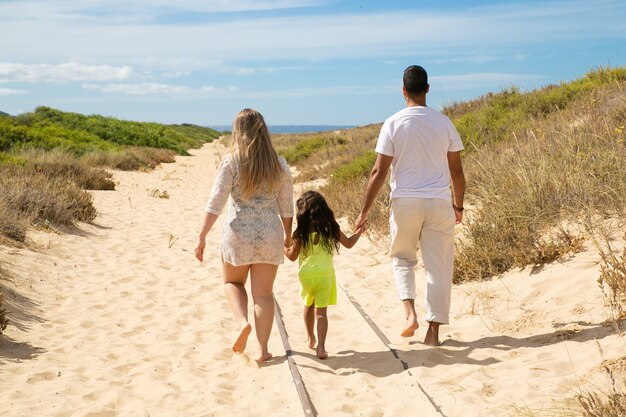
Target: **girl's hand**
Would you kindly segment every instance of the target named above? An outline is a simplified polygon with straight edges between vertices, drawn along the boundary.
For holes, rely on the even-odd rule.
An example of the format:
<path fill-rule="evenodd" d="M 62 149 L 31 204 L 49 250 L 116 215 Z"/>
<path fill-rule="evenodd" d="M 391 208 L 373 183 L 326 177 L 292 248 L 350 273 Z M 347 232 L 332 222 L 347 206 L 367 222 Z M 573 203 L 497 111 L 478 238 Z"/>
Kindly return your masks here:
<path fill-rule="evenodd" d="M 203 254 L 206 244 L 205 240 L 199 240 L 198 244 L 195 250 L 195 256 L 201 263 L 203 260 Z"/>

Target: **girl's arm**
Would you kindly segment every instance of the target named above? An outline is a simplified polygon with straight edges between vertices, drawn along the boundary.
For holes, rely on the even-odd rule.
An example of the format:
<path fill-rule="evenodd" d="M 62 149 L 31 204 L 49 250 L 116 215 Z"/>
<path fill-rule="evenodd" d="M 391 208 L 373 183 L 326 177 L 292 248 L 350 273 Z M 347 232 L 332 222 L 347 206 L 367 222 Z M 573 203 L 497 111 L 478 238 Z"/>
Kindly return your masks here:
<path fill-rule="evenodd" d="M 206 244 L 206 237 L 208 233 L 211 229 L 219 215 L 210 212 L 206 212 L 204 219 L 203 225 L 199 237 L 198 244 L 195 250 L 195 256 L 201 263 L 203 260 L 203 254 Z"/>
<path fill-rule="evenodd" d="M 339 240 L 340 244 L 349 249 L 353 247 L 359 239 L 361 235 L 365 229 L 365 224 L 361 224 L 354 234 L 349 237 L 347 237 L 340 229 L 340 238 Z"/>
<path fill-rule="evenodd" d="M 301 248 L 300 244 L 298 240 L 292 240 L 292 245 L 290 246 L 285 246 L 284 249 L 285 256 L 290 260 L 293 261 L 297 260 L 300 252 Z"/>

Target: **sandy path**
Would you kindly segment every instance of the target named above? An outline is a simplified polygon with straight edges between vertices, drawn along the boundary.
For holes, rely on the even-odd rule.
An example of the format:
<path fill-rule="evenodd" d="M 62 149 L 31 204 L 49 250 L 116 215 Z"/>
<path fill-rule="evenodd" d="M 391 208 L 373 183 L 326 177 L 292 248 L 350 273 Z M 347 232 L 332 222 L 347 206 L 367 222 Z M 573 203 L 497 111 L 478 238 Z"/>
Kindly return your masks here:
<path fill-rule="evenodd" d="M 5 249 L 1 258 L 10 262 L 17 294 L 6 294 L 12 306 L 25 312 L 6 332 L 6 339 L 0 347 L 0 402 L 3 416 L 193 416 L 254 415 L 294 416 L 303 414 L 275 325 L 269 349 L 277 356 L 269 365 L 259 366 L 252 358 L 257 348 L 251 336 L 248 355 L 232 355 L 229 349 L 235 326 L 223 295 L 218 254 L 221 219 L 208 236 L 207 260 L 202 266 L 192 256 L 202 212 L 219 160 L 219 148 L 211 144 L 195 152 L 195 157 L 180 157 L 175 164 L 163 165 L 151 173 L 115 172 L 119 184 L 115 192 L 94 192 L 94 198 L 99 214 L 95 225 L 81 225 L 81 234 L 60 235 L 36 232 L 32 235 L 38 251 Z M 295 263 L 281 268 L 275 294 L 281 304 L 294 350 L 312 400 L 321 415 L 357 414 L 381 415 L 407 407 L 387 399 L 402 394 L 379 377 L 399 372 L 399 366 L 373 335 L 340 338 L 340 328 L 352 328 L 360 317 L 341 299 L 341 309 L 333 312 L 333 333 L 328 345 L 346 352 L 322 364 L 299 344 L 303 337 Z M 384 360 L 360 369 L 358 351 L 387 357 L 394 370 L 386 372 Z M 391 376 L 400 384 L 411 385 L 403 374 Z M 168 192 L 168 199 L 151 196 L 154 190 Z"/>
<path fill-rule="evenodd" d="M 35 250 L 0 247 L 0 258 L 12 272 L 12 281 L 4 285 L 12 322 L 0 344 L 0 416 L 303 416 L 276 325 L 269 343 L 274 360 L 261 366 L 251 359 L 258 351 L 253 335 L 246 354 L 233 356 L 229 348 L 236 328 L 222 293 L 219 258 L 220 218 L 208 237 L 207 260 L 201 265 L 192 256 L 204 205 L 220 158 L 220 147 L 212 144 L 148 173 L 116 172 L 118 191 L 93 193 L 99 215 L 94 225 L 81 225 L 81 233 L 61 235 L 34 231 Z M 489 282 L 454 287 L 451 325 L 442 329 L 443 347 L 429 349 L 422 344 L 425 322 L 412 339 L 399 338 L 403 310 L 396 296 L 387 256 L 364 238 L 356 246 L 336 256 L 337 281 L 351 293 L 384 332 L 409 368 L 406 372 L 339 289 L 338 305 L 329 308 L 328 360 L 319 361 L 305 343 L 296 264 L 288 261 L 279 269 L 275 294 L 282 310 L 295 360 L 311 400 L 320 416 L 438 416 L 419 388 L 428 392 L 446 416 L 506 416 L 530 410 L 535 416 L 563 406 L 565 400 L 591 384 L 607 389 L 608 382 L 599 365 L 603 357 L 610 360 L 626 357 L 624 339 L 603 323 L 607 314 L 596 281 L 598 274 L 598 256 L 591 250 L 560 264 L 550 265 L 537 273 L 518 271 Z M 153 197 L 153 190 L 168 192 L 169 198 Z M 422 294 L 418 295 L 417 306 L 423 312 Z M 418 270 L 418 290 L 424 289 Z"/>

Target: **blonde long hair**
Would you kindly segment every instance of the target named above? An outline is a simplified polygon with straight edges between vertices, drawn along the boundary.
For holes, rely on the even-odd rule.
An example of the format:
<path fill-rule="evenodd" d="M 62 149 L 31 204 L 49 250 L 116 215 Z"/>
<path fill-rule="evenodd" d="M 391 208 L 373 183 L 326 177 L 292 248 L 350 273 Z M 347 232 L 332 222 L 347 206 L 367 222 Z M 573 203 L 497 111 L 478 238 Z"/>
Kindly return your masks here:
<path fill-rule="evenodd" d="M 256 194 L 261 186 L 263 192 L 274 193 L 282 180 L 283 171 L 279 162 L 278 155 L 272 145 L 268 129 L 262 115 L 254 109 L 244 109 L 238 113 L 233 123 L 231 151 L 239 163 L 240 169 L 238 181 L 244 199 L 248 199 Z"/>

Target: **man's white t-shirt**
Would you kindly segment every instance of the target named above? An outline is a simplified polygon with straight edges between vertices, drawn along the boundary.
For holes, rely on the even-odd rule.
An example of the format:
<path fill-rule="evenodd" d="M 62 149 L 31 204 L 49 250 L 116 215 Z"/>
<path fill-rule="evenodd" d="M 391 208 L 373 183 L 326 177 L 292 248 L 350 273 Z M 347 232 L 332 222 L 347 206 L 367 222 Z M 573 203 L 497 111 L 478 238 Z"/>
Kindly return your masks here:
<path fill-rule="evenodd" d="M 450 176 L 447 156 L 448 152 L 460 151 L 464 148 L 460 136 L 449 118 L 437 111 L 425 106 L 411 106 L 403 109 L 387 119 L 382 126 L 376 148 L 377 153 L 392 157 L 390 181 L 391 189 L 391 198 L 409 198 L 413 197 L 451 199 Z"/>

